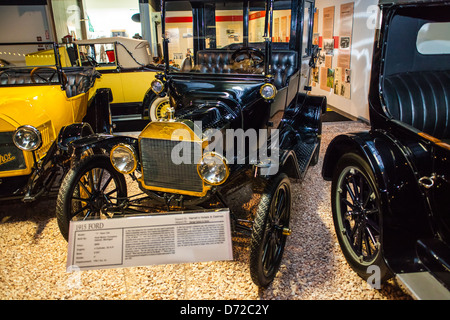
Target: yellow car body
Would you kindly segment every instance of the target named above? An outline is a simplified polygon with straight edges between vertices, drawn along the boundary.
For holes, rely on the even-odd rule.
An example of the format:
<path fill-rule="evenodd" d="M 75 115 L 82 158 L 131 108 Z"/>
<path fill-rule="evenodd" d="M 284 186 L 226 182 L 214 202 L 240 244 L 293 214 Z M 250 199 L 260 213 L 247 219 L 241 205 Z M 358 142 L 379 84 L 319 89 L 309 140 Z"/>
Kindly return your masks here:
<path fill-rule="evenodd" d="M 80 94 L 76 96 L 68 98 L 65 91 L 61 89 L 61 85 L 38 86 L 0 87 L 0 133 L 13 132 L 19 127 L 23 125 L 30 125 L 38 129 L 42 136 L 42 146 L 35 152 L 38 161 L 42 159 L 52 144 L 63 127 L 76 122 L 81 122 L 87 110 L 88 98 L 88 94 Z M 0 163 L 0 178 L 13 176 L 30 174 L 33 163 L 33 156 L 31 151 L 22 151 L 27 168 L 2 171 L 2 165 L 5 163 Z M 5 157 L 10 152 L 10 148 L 0 147 L 0 156 Z"/>
<path fill-rule="evenodd" d="M 115 124 L 125 121 L 142 120 L 142 127 L 135 130 L 141 130 L 149 121 L 158 119 L 158 105 L 162 108 L 161 100 L 151 91 L 151 84 L 157 73 L 163 72 L 163 66 L 158 66 L 153 64 L 148 41 L 121 37 L 105 38 L 75 41 L 77 48 L 78 64 L 85 66 L 94 66 L 102 76 L 96 83 L 97 88 L 111 88 L 113 99 L 111 102 L 111 109 L 112 119 Z"/>
<path fill-rule="evenodd" d="M 46 185 L 49 176 L 57 171 L 57 140 L 65 129 L 82 122 L 88 112 L 88 108 L 96 98 L 97 88 L 94 84 L 99 75 L 93 68 L 79 67 L 61 67 L 61 62 L 65 59 L 63 47 L 56 50 L 54 43 L 34 44 L 27 43 L 22 46 L 18 44 L 0 44 L 1 52 L 0 59 L 9 59 L 9 65 L 0 68 L 0 199 L 20 198 L 34 200 L 35 196 L 52 185 Z M 17 145 L 17 132 L 25 127 L 35 129 L 40 141 L 37 148 L 28 150 Z M 75 137 L 81 133 L 73 129 L 66 132 L 67 136 Z M 92 129 L 87 130 L 80 124 L 75 128 L 83 128 L 83 134 L 93 133 Z M 45 50 L 35 51 L 45 45 Z"/>

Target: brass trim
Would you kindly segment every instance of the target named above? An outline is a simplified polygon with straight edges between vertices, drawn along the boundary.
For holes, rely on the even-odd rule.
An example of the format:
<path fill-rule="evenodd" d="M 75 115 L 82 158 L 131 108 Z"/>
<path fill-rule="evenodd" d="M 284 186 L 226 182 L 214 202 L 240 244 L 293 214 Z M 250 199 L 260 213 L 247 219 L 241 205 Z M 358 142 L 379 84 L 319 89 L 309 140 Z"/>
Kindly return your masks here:
<path fill-rule="evenodd" d="M 203 142 L 202 138 L 196 135 L 193 129 L 193 124 L 190 120 L 180 121 L 166 121 L 162 120 L 160 121 L 154 121 L 149 123 L 143 130 L 140 134 L 138 138 L 139 140 L 143 138 L 158 139 L 165 140 L 180 141 Z M 178 139 L 173 139 L 173 135 L 178 133 L 180 135 L 174 136 Z"/>
<path fill-rule="evenodd" d="M 164 91 L 164 87 L 165 87 L 164 83 L 160 80 L 158 79 L 154 79 L 151 83 L 151 89 L 155 94 L 159 94 Z M 159 91 L 154 90 L 153 85 L 154 82 L 157 82 L 161 84 L 161 90 Z"/>
<path fill-rule="evenodd" d="M 205 154 L 203 154 L 201 161 L 200 159 L 200 163 L 197 164 L 197 172 L 199 176 L 202 180 L 205 183 L 209 185 L 215 186 L 223 184 L 228 178 L 230 173 L 228 164 L 227 159 L 218 153 L 214 152 L 209 152 Z M 207 156 L 211 156 L 211 155 L 218 158 L 223 162 L 225 166 L 226 172 L 225 178 L 220 182 L 216 183 L 212 183 L 205 180 L 202 176 L 199 170 L 199 168 L 204 157 L 205 158 Z"/>
<path fill-rule="evenodd" d="M 144 128 L 138 138 L 139 146 L 142 139 L 153 139 L 175 141 L 182 141 L 201 144 L 202 150 L 202 154 L 208 143 L 208 140 L 204 140 L 194 132 L 195 128 L 193 122 L 189 120 L 174 121 L 160 120 L 151 122 Z M 145 173 L 142 169 L 142 176 L 138 178 L 138 180 L 144 189 L 154 191 L 171 193 L 201 197 L 205 196 L 212 187 L 211 185 L 207 185 L 203 180 L 199 174 L 199 176 L 202 182 L 203 192 L 198 192 L 179 189 L 165 188 L 146 185 L 144 179 Z M 173 136 L 173 135 L 176 130 L 180 130 L 179 135 Z M 140 148 L 140 152 L 142 153 L 142 148 Z"/>
<path fill-rule="evenodd" d="M 119 143 L 112 148 L 110 152 L 110 161 L 115 170 L 123 174 L 129 174 L 135 171 L 137 167 L 137 155 L 133 147 L 127 144 L 123 143 Z M 120 147 L 123 147 L 131 151 L 131 153 L 134 159 L 134 164 L 133 168 L 129 171 L 125 172 L 119 170 L 114 164 L 112 160 L 113 154 L 116 149 Z"/>
<path fill-rule="evenodd" d="M 179 189 L 166 188 L 151 186 L 146 185 L 144 181 L 144 177 L 143 175 L 137 179 L 141 184 L 141 186 L 147 190 L 162 192 L 166 192 L 169 193 L 186 195 L 200 197 L 204 197 L 211 188 L 213 186 L 208 186 L 203 183 L 203 191 L 201 192 L 197 192 Z"/>
<path fill-rule="evenodd" d="M 259 92 L 262 98 L 266 100 L 270 100 L 274 99 L 277 94 L 277 90 L 275 86 L 273 84 L 269 83 L 266 83 L 262 85 Z M 273 95 L 267 98 L 262 95 L 262 90 L 266 87 L 268 86 L 272 87 L 273 91 Z"/>

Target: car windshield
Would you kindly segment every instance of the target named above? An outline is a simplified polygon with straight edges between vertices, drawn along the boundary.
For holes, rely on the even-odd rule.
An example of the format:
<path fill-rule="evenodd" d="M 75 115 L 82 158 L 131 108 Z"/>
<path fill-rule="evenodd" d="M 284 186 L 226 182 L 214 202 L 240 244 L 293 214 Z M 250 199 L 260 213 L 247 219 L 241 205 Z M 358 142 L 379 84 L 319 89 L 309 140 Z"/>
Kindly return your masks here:
<path fill-rule="evenodd" d="M 201 2 L 197 8 L 197 3 L 192 3 L 185 1 L 167 1 L 165 16 L 165 35 L 168 40 L 168 55 L 171 72 L 219 74 L 264 74 L 265 51 L 265 40 L 288 45 L 290 37 L 291 21 L 290 1 L 274 1 L 272 37 L 265 37 L 266 10 L 264 1 L 249 1 L 249 7 L 245 8 L 243 2 L 236 1 L 224 2 L 219 1 Z"/>
<path fill-rule="evenodd" d="M 69 49 L 65 47 L 59 47 L 56 51 L 53 43 L 41 42 L 43 43 L 0 43 L 0 85 L 4 86 L 42 84 L 51 84 L 60 83 L 60 78 L 56 67 L 60 65 L 70 67 L 73 65 Z"/>
<path fill-rule="evenodd" d="M 115 68 L 119 66 L 125 68 L 137 68 L 147 66 L 153 64 L 152 57 L 150 50 L 150 46 L 147 40 L 134 39 L 121 37 L 114 37 L 110 38 L 106 38 L 76 41 L 79 57 L 79 65 L 86 66 L 94 66 L 98 68 Z"/>

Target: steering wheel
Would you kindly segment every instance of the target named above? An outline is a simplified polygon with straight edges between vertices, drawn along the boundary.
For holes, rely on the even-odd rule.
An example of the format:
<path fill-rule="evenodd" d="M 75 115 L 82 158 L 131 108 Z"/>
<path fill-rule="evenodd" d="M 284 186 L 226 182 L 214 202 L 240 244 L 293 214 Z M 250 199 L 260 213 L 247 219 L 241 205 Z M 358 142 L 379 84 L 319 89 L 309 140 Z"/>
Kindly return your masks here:
<path fill-rule="evenodd" d="M 264 60 L 265 55 L 264 54 L 261 50 L 255 48 L 249 47 L 242 47 L 233 52 L 232 56 L 231 57 L 232 61 L 239 62 L 249 58 L 251 66 L 255 67 L 261 64 Z M 244 58 L 240 60 L 236 60 L 240 55 L 244 55 L 245 57 Z"/>
<path fill-rule="evenodd" d="M 56 75 L 58 74 L 56 67 L 34 67 L 30 73 L 31 80 L 33 83 L 37 83 L 35 77 L 44 81 L 50 84 L 55 76 Z M 66 74 L 62 73 L 61 72 L 63 80 L 62 78 L 63 85 L 67 84 L 68 80 Z M 40 70 L 46 70 L 47 72 L 43 74 L 38 72 Z M 49 71 L 50 69 L 50 73 L 48 73 L 48 69 Z"/>
<path fill-rule="evenodd" d="M 87 60 L 91 66 L 96 67 L 98 66 L 98 63 L 97 62 L 92 56 L 88 55 L 86 56 Z"/>

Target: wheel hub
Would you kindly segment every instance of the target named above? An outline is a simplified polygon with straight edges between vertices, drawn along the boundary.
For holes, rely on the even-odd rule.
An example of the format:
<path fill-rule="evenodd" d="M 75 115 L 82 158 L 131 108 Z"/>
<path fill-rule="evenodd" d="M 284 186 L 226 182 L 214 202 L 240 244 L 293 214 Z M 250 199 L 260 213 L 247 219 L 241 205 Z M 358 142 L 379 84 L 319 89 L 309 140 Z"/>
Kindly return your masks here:
<path fill-rule="evenodd" d="M 106 199 L 104 198 L 103 194 L 99 192 L 95 192 L 92 196 L 91 201 L 91 206 L 93 210 L 98 211 L 102 210 L 104 207 L 106 203 Z"/>

